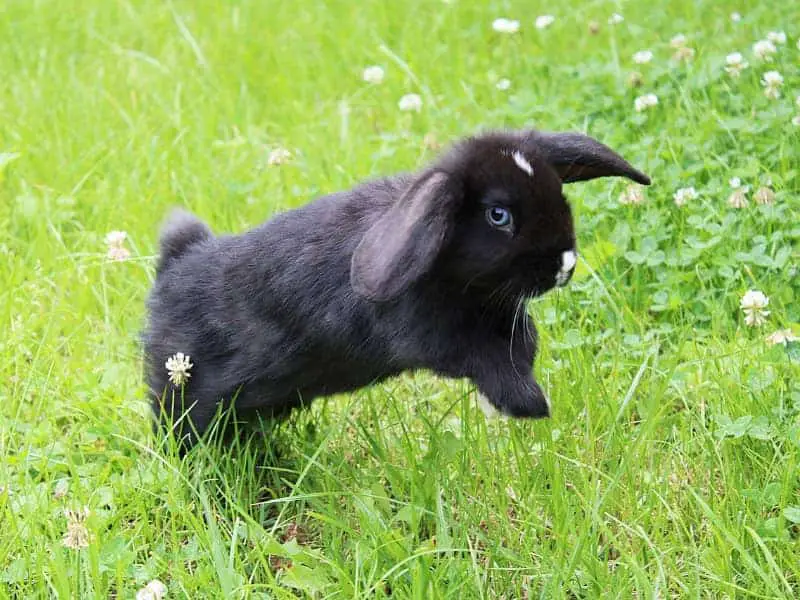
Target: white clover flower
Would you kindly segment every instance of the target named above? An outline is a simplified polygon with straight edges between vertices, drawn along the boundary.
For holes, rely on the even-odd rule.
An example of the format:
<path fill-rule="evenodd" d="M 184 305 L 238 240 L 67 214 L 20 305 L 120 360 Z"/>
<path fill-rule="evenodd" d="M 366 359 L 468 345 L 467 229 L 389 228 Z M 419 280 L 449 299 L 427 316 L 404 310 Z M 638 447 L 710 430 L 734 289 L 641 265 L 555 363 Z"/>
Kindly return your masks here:
<path fill-rule="evenodd" d="M 493 21 L 492 26 L 493 30 L 499 33 L 506 33 L 508 34 L 515 33 L 520 29 L 520 24 L 518 20 L 514 20 L 505 18 L 498 18 Z"/>
<path fill-rule="evenodd" d="M 767 40 L 777 45 L 782 45 L 787 43 L 787 37 L 784 31 L 770 31 L 767 35 Z"/>
<path fill-rule="evenodd" d="M 766 186 L 762 186 L 755 192 L 753 197 L 754 201 L 758 204 L 765 205 L 770 205 L 774 203 L 775 195 L 774 191 L 770 188 Z"/>
<path fill-rule="evenodd" d="M 637 97 L 634 102 L 634 107 L 637 112 L 642 112 L 650 108 L 655 107 L 658 103 L 658 99 L 656 95 L 651 93 L 652 94 L 647 94 Z"/>
<path fill-rule="evenodd" d="M 778 87 L 782 85 L 784 81 L 783 76 L 779 72 L 775 71 L 768 71 L 763 74 L 762 79 L 762 84 L 766 86 L 774 86 Z"/>
<path fill-rule="evenodd" d="M 84 524 L 90 513 L 87 506 L 82 509 L 76 510 L 67 509 L 63 512 L 67 520 L 67 530 L 62 539 L 62 544 L 66 547 L 72 549 L 81 549 L 89 546 L 90 538 L 89 531 Z"/>
<path fill-rule="evenodd" d="M 777 53 L 777 49 L 773 42 L 769 40 L 760 40 L 753 45 L 752 49 L 755 56 L 761 60 L 768 62 L 773 60 L 773 55 Z"/>
<path fill-rule="evenodd" d="M 776 99 L 780 97 L 780 88 L 783 84 L 783 77 L 778 71 L 768 71 L 763 74 L 761 83 L 764 87 L 764 93 L 767 98 Z"/>
<path fill-rule="evenodd" d="M 677 50 L 673 55 L 672 59 L 679 62 L 682 61 L 687 61 L 687 62 L 693 58 L 695 54 L 695 50 L 687 45 L 688 40 L 684 34 L 677 34 L 670 41 L 670 46 Z"/>
<path fill-rule="evenodd" d="M 688 202 L 694 200 L 698 197 L 698 193 L 696 192 L 695 188 L 690 186 L 691 187 L 682 188 L 678 189 L 673 196 L 674 201 L 677 206 L 683 206 Z"/>
<path fill-rule="evenodd" d="M 382 67 L 377 65 L 373 65 L 368 67 L 363 70 L 362 78 L 365 82 L 376 85 L 383 82 L 385 73 Z"/>
<path fill-rule="evenodd" d="M 739 177 L 734 176 L 729 180 L 729 184 L 731 188 L 736 189 L 738 189 L 742 187 L 741 180 Z"/>
<path fill-rule="evenodd" d="M 682 61 L 689 61 L 693 59 L 695 55 L 695 51 L 693 48 L 686 46 L 682 46 L 676 50 L 676 51 L 673 55 L 672 59 L 679 62 Z"/>
<path fill-rule="evenodd" d="M 105 243 L 109 246 L 122 246 L 125 242 L 127 238 L 127 233 L 124 231 L 118 231 L 114 230 L 107 233 L 104 239 Z"/>
<path fill-rule="evenodd" d="M 106 235 L 104 240 L 107 246 L 107 259 L 114 261 L 122 261 L 127 260 L 130 256 L 130 252 L 124 245 L 127 238 L 127 233 L 123 231 L 111 231 Z"/>
<path fill-rule="evenodd" d="M 633 61 L 638 64 L 644 64 L 648 63 L 652 60 L 653 56 L 652 52 L 648 50 L 645 50 L 636 52 L 633 56 Z"/>
<path fill-rule="evenodd" d="M 505 91 L 511 88 L 511 82 L 509 79 L 505 78 L 501 78 L 501 79 L 497 81 L 495 86 L 498 90 Z"/>
<path fill-rule="evenodd" d="M 418 112 L 421 110 L 423 102 L 421 97 L 417 94 L 407 94 L 402 96 L 398 102 L 398 108 L 402 111 L 413 111 Z"/>
<path fill-rule="evenodd" d="M 747 188 L 736 188 L 731 194 L 728 199 L 728 204 L 732 207 L 738 209 L 744 208 L 748 204 L 747 193 Z"/>
<path fill-rule="evenodd" d="M 165 364 L 169 376 L 169 380 L 176 386 L 181 386 L 186 383 L 191 376 L 189 372 L 193 366 L 188 355 L 184 355 L 182 352 L 178 352 L 167 360 Z"/>
<path fill-rule="evenodd" d="M 800 127 L 800 115 L 796 115 L 798 116 L 793 117 L 791 122 L 792 122 L 793 125 L 797 127 Z"/>
<path fill-rule="evenodd" d="M 536 28 L 541 30 L 547 28 L 554 23 L 555 19 L 554 15 L 541 15 L 536 18 L 535 23 Z"/>
<path fill-rule="evenodd" d="M 726 65 L 725 69 L 732 77 L 737 78 L 740 76 L 741 72 L 749 66 L 748 62 L 744 58 L 742 54 L 737 52 L 726 55 Z"/>
<path fill-rule="evenodd" d="M 435 133 L 430 132 L 423 135 L 423 146 L 428 149 L 435 150 L 441 149 L 442 145 L 439 141 Z"/>
<path fill-rule="evenodd" d="M 618 13 L 614 13 L 609 17 L 608 21 L 608 25 L 616 25 L 621 23 L 624 21 L 624 17 L 620 14 Z"/>
<path fill-rule="evenodd" d="M 282 165 L 288 163 L 292 159 L 292 155 L 290 151 L 284 148 L 276 148 L 271 150 L 268 156 L 267 163 L 270 166 L 277 166 Z"/>
<path fill-rule="evenodd" d="M 619 196 L 619 203 L 625 205 L 640 205 L 644 200 L 644 194 L 641 186 L 634 184 L 629 184 Z"/>
<path fill-rule="evenodd" d="M 677 49 L 685 47 L 687 44 L 687 37 L 683 34 L 676 34 L 670 41 L 670 47 Z"/>
<path fill-rule="evenodd" d="M 639 72 L 634 71 L 630 73 L 627 79 L 628 85 L 632 87 L 639 87 L 643 84 L 644 80 L 643 75 Z"/>
<path fill-rule="evenodd" d="M 742 18 L 741 14 L 738 12 L 732 12 L 730 16 L 731 21 L 736 22 L 740 22 Z"/>
<path fill-rule="evenodd" d="M 131 254 L 127 248 L 120 246 L 112 246 L 108 248 L 106 256 L 108 260 L 119 262 L 124 261 L 130 258 Z"/>
<path fill-rule="evenodd" d="M 135 600 L 163 600 L 166 596 L 168 591 L 166 585 L 162 582 L 156 579 L 151 581 L 143 588 L 138 591 L 135 597 Z"/>
<path fill-rule="evenodd" d="M 781 330 L 777 330 L 770 335 L 766 336 L 765 340 L 768 344 L 773 345 L 781 344 L 782 345 L 787 345 L 788 343 L 800 341 L 800 337 L 794 334 L 791 329 L 783 329 Z"/>
<path fill-rule="evenodd" d="M 756 290 L 748 290 L 741 299 L 740 306 L 745 315 L 745 322 L 748 326 L 753 327 L 761 326 L 765 323 L 770 311 L 765 310 L 769 303 L 769 299 L 763 292 Z"/>

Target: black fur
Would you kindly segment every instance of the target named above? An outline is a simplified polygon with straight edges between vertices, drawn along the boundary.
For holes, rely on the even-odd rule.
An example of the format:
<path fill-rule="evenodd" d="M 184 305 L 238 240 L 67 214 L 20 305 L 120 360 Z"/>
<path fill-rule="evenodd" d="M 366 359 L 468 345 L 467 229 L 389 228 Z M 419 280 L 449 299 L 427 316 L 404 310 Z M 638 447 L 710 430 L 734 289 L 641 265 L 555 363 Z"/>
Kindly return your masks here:
<path fill-rule="evenodd" d="M 146 376 L 157 413 L 172 423 L 186 411 L 198 433 L 204 432 L 220 404 L 236 396 L 237 408 L 277 414 L 319 396 L 352 390 L 410 369 L 427 369 L 446 376 L 468 377 L 499 411 L 518 417 L 547 417 L 549 405 L 532 372 L 537 334 L 522 302 L 554 287 L 564 252 L 576 247 L 571 214 L 561 189 L 562 182 L 619 174 L 649 184 L 648 178 L 600 143 L 580 134 L 545 134 L 527 131 L 487 134 L 462 141 L 420 173 L 382 178 L 321 198 L 297 210 L 289 211 L 242 235 L 214 237 L 205 225 L 187 213 L 178 212 L 164 229 L 156 282 L 149 298 L 149 321 L 145 334 Z M 168 380 L 164 361 L 178 351 L 192 356 L 191 377 L 181 394 Z M 500 206 L 512 212 L 515 225 L 502 230 L 487 223 L 487 208 Z M 532 177 L 512 158 L 519 151 L 533 168 Z"/>

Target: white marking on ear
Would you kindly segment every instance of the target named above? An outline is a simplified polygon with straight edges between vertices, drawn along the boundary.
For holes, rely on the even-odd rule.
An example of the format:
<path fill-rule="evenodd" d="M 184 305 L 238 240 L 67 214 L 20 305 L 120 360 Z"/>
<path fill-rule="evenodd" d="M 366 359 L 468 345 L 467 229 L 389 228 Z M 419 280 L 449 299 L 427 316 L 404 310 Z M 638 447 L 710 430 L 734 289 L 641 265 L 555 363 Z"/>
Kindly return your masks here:
<path fill-rule="evenodd" d="M 533 168 L 523 154 L 519 151 L 514 151 L 511 155 L 514 161 L 519 168 L 527 173 L 532 178 L 534 174 Z"/>

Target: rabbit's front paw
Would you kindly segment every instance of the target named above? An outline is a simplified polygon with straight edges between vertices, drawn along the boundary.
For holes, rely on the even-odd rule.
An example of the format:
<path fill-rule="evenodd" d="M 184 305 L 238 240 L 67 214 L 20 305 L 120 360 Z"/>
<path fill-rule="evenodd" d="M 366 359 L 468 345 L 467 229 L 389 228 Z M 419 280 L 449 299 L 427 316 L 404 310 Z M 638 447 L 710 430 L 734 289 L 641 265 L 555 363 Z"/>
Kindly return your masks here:
<path fill-rule="evenodd" d="M 550 403 L 538 383 L 531 379 L 523 382 L 515 381 L 516 385 L 495 385 L 491 391 L 487 389 L 479 395 L 479 402 L 484 413 L 488 416 L 494 416 L 492 410 L 506 416 L 517 418 L 545 418 L 550 416 Z"/>

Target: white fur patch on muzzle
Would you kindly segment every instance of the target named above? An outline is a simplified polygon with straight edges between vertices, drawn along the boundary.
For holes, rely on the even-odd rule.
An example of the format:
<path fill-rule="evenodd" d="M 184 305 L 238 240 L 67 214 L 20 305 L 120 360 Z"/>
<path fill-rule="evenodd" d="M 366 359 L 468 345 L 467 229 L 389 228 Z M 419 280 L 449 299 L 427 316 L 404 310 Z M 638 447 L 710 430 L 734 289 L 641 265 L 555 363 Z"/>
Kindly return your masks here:
<path fill-rule="evenodd" d="M 569 250 L 562 253 L 561 260 L 562 264 L 560 269 L 556 275 L 556 285 L 561 286 L 565 285 L 569 280 L 574 270 L 577 263 L 577 253 L 573 250 Z"/>

